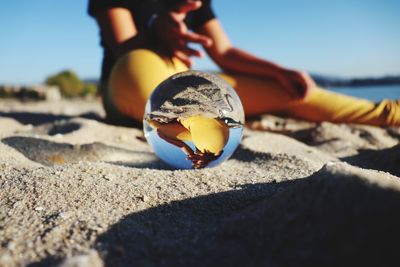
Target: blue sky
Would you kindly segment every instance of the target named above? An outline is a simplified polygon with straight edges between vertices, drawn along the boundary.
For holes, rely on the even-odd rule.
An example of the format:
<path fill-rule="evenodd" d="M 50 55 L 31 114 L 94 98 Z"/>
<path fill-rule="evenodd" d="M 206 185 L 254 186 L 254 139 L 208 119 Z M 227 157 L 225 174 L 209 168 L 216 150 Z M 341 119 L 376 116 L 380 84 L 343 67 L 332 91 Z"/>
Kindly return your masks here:
<path fill-rule="evenodd" d="M 400 0 L 285 0 L 274 1 L 262 0 L 235 1 L 223 0 L 214 0 L 213 6 L 216 13 L 234 44 L 255 54 L 286 66 L 323 74 L 347 77 L 352 76 L 376 76 L 392 74 L 400 74 L 400 17 L 397 13 L 400 9 Z M 42 82 L 47 76 L 64 69 L 71 69 L 77 72 L 81 77 L 88 78 L 98 77 L 100 69 L 101 51 L 97 27 L 94 20 L 86 14 L 87 1 L 83 0 L 14 0 L 2 4 L 0 20 L 0 83 L 22 84 Z M 195 69 L 217 69 L 208 58 L 196 62 Z"/>

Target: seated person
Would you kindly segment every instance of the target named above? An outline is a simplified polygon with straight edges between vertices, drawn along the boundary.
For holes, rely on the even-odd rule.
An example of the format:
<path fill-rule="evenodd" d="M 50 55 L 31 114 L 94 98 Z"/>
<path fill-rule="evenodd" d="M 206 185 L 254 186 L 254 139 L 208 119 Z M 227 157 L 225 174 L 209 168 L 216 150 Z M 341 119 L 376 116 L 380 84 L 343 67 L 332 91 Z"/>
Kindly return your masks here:
<path fill-rule="evenodd" d="M 400 126 L 400 101 L 385 100 L 377 103 L 331 92 L 318 87 L 307 73 L 284 67 L 253 55 L 236 47 L 231 43 L 220 22 L 213 12 L 209 0 L 162 0 L 146 1 L 124 0 L 89 0 L 89 14 L 95 18 L 100 28 L 104 55 L 101 78 L 103 103 L 106 110 L 108 120 L 114 123 L 130 124 L 134 122 L 141 123 L 146 101 L 159 83 L 173 74 L 189 69 L 192 64 L 191 56 L 202 56 L 201 52 L 188 46 L 189 43 L 197 43 L 202 45 L 207 53 L 223 71 L 219 75 L 235 89 L 243 104 L 246 116 L 251 116 L 266 113 L 282 114 L 306 120 L 318 122 L 324 121 L 367 124 L 385 126 Z"/>

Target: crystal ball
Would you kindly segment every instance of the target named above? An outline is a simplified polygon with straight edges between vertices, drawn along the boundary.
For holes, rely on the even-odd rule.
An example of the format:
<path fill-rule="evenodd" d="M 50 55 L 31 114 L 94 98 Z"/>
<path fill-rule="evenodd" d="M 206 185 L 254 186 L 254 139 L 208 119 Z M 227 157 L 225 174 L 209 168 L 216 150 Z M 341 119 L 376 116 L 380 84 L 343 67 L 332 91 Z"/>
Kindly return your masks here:
<path fill-rule="evenodd" d="M 197 169 L 216 166 L 227 160 L 233 153 L 240 143 L 242 137 L 244 121 L 244 111 L 240 99 L 232 87 L 221 78 L 212 74 L 190 70 L 173 75 L 158 85 L 146 103 L 145 112 L 143 122 L 145 137 L 155 153 L 161 160 L 176 169 Z"/>

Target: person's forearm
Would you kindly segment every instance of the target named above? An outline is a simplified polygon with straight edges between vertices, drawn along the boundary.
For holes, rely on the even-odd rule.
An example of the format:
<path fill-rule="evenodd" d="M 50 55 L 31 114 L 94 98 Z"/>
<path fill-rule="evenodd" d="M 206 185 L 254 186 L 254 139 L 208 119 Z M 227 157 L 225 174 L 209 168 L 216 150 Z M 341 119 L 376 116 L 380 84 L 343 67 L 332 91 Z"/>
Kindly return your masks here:
<path fill-rule="evenodd" d="M 186 144 L 182 141 L 175 139 L 170 138 L 163 134 L 159 128 L 157 130 L 157 134 L 160 135 L 158 136 L 167 142 L 181 149 L 185 154 L 189 155 L 193 154 L 193 150 Z"/>
<path fill-rule="evenodd" d="M 218 20 L 216 19 L 212 19 L 204 24 L 198 31 L 211 38 L 213 42 L 211 46 L 206 49 L 211 58 L 226 72 L 229 72 L 253 76 L 264 78 L 268 77 L 273 78 L 280 82 L 284 89 L 291 95 L 302 98 L 307 96 L 316 85 L 314 81 L 305 73 L 285 68 L 279 65 L 260 58 L 244 51 L 233 46 Z"/>
<path fill-rule="evenodd" d="M 264 76 L 274 77 L 283 73 L 286 69 L 279 65 L 272 62 L 267 61 L 260 58 L 235 47 L 230 47 L 222 55 L 215 59 L 216 62 L 224 71 L 229 72 L 238 73 L 255 76 L 266 77 Z"/>

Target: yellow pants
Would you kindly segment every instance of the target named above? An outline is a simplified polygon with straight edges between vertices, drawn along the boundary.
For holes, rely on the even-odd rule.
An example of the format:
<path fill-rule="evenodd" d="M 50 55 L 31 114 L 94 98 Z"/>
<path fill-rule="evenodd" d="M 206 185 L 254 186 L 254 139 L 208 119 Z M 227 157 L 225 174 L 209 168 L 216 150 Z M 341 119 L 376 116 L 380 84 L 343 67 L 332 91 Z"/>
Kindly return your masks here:
<path fill-rule="evenodd" d="M 162 135 L 170 139 L 182 141 L 189 141 L 193 142 L 197 149 L 203 153 L 210 153 L 214 155 L 220 155 L 229 138 L 229 130 L 227 125 L 223 122 L 217 119 L 200 116 L 191 116 L 193 117 L 183 118 L 175 122 L 165 124 L 154 121 L 150 121 L 149 123 L 152 127 L 157 129 Z"/>
<path fill-rule="evenodd" d="M 287 94 L 278 82 L 272 79 L 251 77 L 243 75 L 224 74 L 218 74 L 229 83 L 237 92 L 242 102 L 247 117 L 264 113 L 283 113 L 289 116 L 316 122 L 326 121 L 337 122 L 356 123 L 385 126 L 400 126 L 400 102 L 385 100 L 377 104 L 367 100 L 352 97 L 317 88 L 304 100 L 295 100 Z M 186 66 L 177 59 L 168 60 L 149 50 L 143 49 L 137 49 L 123 56 L 114 67 L 110 79 L 110 100 L 119 112 L 137 121 L 142 121 L 146 101 L 159 83 L 175 73 L 187 70 Z"/>

